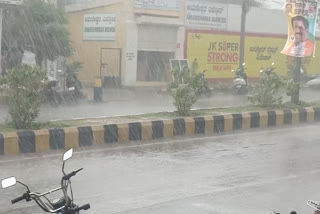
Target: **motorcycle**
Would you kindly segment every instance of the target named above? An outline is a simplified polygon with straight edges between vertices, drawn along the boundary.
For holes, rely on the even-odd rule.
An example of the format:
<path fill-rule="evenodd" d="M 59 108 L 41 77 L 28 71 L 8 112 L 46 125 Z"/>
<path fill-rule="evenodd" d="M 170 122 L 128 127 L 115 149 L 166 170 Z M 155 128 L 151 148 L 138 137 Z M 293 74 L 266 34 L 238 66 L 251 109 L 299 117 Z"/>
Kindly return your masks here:
<path fill-rule="evenodd" d="M 65 173 L 64 168 L 66 161 L 72 157 L 73 153 L 73 148 L 64 153 L 63 158 L 63 163 L 62 168 L 63 176 L 61 179 L 61 187 L 56 188 L 43 193 L 33 192 L 30 191 L 29 187 L 25 184 L 19 181 L 17 181 L 15 177 L 12 177 L 2 180 L 1 184 L 3 189 L 16 185 L 17 183 L 25 187 L 26 187 L 27 191 L 21 196 L 12 200 L 11 203 L 14 204 L 23 200 L 26 200 L 26 202 L 34 201 L 43 211 L 48 213 L 67 214 L 78 214 L 82 210 L 86 210 L 90 209 L 90 204 L 86 204 L 80 207 L 74 203 L 73 198 L 73 193 L 70 179 L 83 169 L 83 168 L 77 170 L 67 174 Z M 46 196 L 50 194 L 59 191 L 62 190 L 63 196 L 59 199 L 54 201 L 50 201 Z M 68 188 L 71 194 L 71 199 L 68 195 Z"/>
<path fill-rule="evenodd" d="M 245 72 L 245 63 L 244 63 L 236 70 L 235 75 L 235 77 L 233 81 L 233 83 L 232 90 L 234 94 L 241 95 L 248 93 L 248 84 Z M 234 70 L 231 71 L 234 72 Z"/>
<path fill-rule="evenodd" d="M 65 80 L 67 89 L 64 91 L 63 96 L 65 100 L 71 102 L 76 103 L 80 102 L 78 101 L 84 97 L 82 91 L 82 85 L 80 81 L 78 80 L 77 76 L 73 73 L 66 75 L 66 76 Z"/>
<path fill-rule="evenodd" d="M 320 202 L 319 201 L 315 201 L 309 200 L 307 203 L 307 205 L 311 207 L 315 210 L 314 213 L 315 214 L 320 214 Z"/>
<path fill-rule="evenodd" d="M 61 104 L 63 99 L 61 93 L 58 91 L 60 91 L 59 82 L 58 80 L 49 80 L 45 85 L 43 91 L 44 96 L 48 103 L 53 106 L 57 106 Z"/>
<path fill-rule="evenodd" d="M 260 70 L 260 73 L 267 73 L 265 74 L 269 75 L 277 68 L 273 67 L 275 65 L 274 61 L 271 65 L 271 67 L 269 67 L 264 70 Z"/>
<path fill-rule="evenodd" d="M 314 213 L 315 214 L 320 214 L 320 202 L 318 201 L 309 200 L 308 202 L 307 200 L 307 205 L 311 207 L 315 210 Z M 274 211 L 272 212 L 270 213 L 272 214 L 281 214 L 279 213 Z M 297 214 L 297 212 L 293 211 L 289 214 Z"/>
<path fill-rule="evenodd" d="M 82 86 L 81 82 L 77 79 L 76 75 L 70 75 L 60 74 L 60 80 L 49 80 L 45 85 L 43 92 L 45 100 L 51 105 L 54 106 L 59 106 L 62 102 L 76 104 L 78 103 L 80 99 L 84 98 L 84 96 L 81 90 L 82 90 Z M 61 69 L 60 71 L 59 69 L 58 73 L 62 73 Z"/>
<path fill-rule="evenodd" d="M 274 211 L 269 214 L 281 214 L 279 213 Z M 297 212 L 293 211 L 291 212 L 289 213 L 291 214 L 297 214 Z"/>

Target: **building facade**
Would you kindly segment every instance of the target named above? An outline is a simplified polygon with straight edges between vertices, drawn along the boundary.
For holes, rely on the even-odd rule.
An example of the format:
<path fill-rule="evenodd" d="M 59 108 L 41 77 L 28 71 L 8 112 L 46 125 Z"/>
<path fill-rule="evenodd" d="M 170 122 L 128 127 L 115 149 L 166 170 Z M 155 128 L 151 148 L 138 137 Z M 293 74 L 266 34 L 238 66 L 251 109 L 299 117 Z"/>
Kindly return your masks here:
<path fill-rule="evenodd" d="M 196 62 L 199 67 L 199 71 L 207 70 L 206 77 L 210 82 L 232 81 L 233 74 L 231 70 L 237 68 L 239 62 L 240 44 L 241 6 L 224 3 L 217 3 L 211 0 L 155 0 L 151 1 L 139 0 L 74 0 L 64 4 L 69 18 L 69 27 L 74 55 L 71 60 L 80 62 L 84 65 L 79 77 L 83 82 L 92 85 L 97 77 L 102 78 L 106 87 L 110 86 L 153 86 L 164 85 L 171 80 L 171 74 L 170 59 L 188 59 L 190 65 Z M 274 61 L 277 65 L 277 72 L 286 76 L 290 59 L 280 53 L 285 44 L 287 36 L 288 23 L 282 11 L 262 8 L 252 8 L 247 15 L 247 24 L 245 46 L 245 60 L 247 64 L 247 70 L 249 78 L 258 78 L 261 70 L 269 66 Z M 319 44 L 317 44 L 316 58 L 306 58 L 304 64 L 308 73 L 318 73 L 320 68 L 319 51 Z"/>
<path fill-rule="evenodd" d="M 163 84 L 171 79 L 169 60 L 178 57 L 183 58 L 183 44 L 184 40 L 183 19 L 183 2 L 170 0 L 153 3 L 146 3 L 145 1 L 133 0 L 110 0 L 106 1 L 100 0 L 68 5 L 65 7 L 69 18 L 69 28 L 72 44 L 74 51 L 73 61 L 80 61 L 83 65 L 83 69 L 79 76 L 82 81 L 92 85 L 96 77 L 102 77 L 106 86 L 119 86 L 117 85 L 129 86 Z"/>

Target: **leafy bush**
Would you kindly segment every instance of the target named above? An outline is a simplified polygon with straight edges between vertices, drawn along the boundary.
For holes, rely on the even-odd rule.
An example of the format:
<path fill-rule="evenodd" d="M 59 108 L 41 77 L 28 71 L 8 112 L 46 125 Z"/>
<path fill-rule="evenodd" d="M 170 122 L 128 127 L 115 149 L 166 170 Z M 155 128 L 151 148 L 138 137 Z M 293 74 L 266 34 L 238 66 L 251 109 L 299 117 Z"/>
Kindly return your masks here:
<path fill-rule="evenodd" d="M 205 96 L 210 96 L 211 94 L 211 92 L 208 86 L 204 76 L 204 73 L 200 73 L 192 72 L 191 70 L 191 74 L 187 82 L 189 83 L 192 89 L 193 87 L 193 89 L 196 94 L 196 95 L 200 97 L 203 94 L 207 95 Z"/>
<path fill-rule="evenodd" d="M 179 115 L 183 116 L 188 115 L 189 112 L 193 104 L 194 104 L 197 102 L 198 98 L 196 94 L 192 88 L 191 89 L 190 85 L 179 85 L 172 93 L 173 98 L 174 100 L 174 104 L 178 111 Z"/>
<path fill-rule="evenodd" d="M 282 104 L 283 99 L 282 94 L 285 90 L 287 85 L 287 81 L 283 78 L 274 72 L 268 73 L 264 72 L 260 78 L 259 82 L 257 86 L 254 90 L 254 94 L 251 96 L 249 96 L 249 101 L 253 104 L 258 105 L 264 107 L 272 107 L 277 106 Z"/>
<path fill-rule="evenodd" d="M 38 68 L 28 67 L 30 66 L 25 66 L 19 68 L 13 69 L 8 71 L 7 75 L 2 79 L 1 83 L 6 85 L 5 89 L 6 88 L 8 95 L 9 113 L 11 118 L 11 122 L 16 129 L 26 129 L 31 127 L 33 121 L 38 117 L 40 109 L 39 109 L 41 101 L 41 90 L 43 86 L 43 82 L 41 81 L 45 79 L 46 74 Z"/>
<path fill-rule="evenodd" d="M 179 115 L 183 116 L 187 115 L 190 110 L 192 105 L 196 103 L 201 94 L 206 92 L 206 90 L 209 90 L 205 80 L 203 73 L 197 73 L 189 68 L 185 68 L 180 71 L 176 69 L 172 71 L 173 76 L 173 80 L 170 85 L 170 91 L 172 96 L 174 100 L 174 104 L 176 107 Z"/>
<path fill-rule="evenodd" d="M 286 85 L 287 91 L 287 95 L 289 96 L 293 96 L 297 94 L 298 92 L 299 94 L 299 83 L 295 83 L 292 79 L 288 81 L 287 81 Z"/>

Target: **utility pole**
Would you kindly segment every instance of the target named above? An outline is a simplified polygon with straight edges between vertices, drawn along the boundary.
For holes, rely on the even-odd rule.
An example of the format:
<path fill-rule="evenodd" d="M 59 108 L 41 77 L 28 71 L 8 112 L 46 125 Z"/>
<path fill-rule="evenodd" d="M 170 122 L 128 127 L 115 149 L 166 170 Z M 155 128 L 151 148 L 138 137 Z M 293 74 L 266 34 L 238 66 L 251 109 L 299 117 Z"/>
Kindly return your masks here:
<path fill-rule="evenodd" d="M 244 63 L 245 45 L 245 40 L 246 22 L 247 11 L 248 9 L 247 0 L 243 0 L 242 4 L 241 23 L 241 27 L 240 44 L 240 54 L 239 67 Z"/>
<path fill-rule="evenodd" d="M 294 57 L 293 60 L 293 80 L 296 85 L 297 85 L 297 89 L 296 93 L 292 94 L 291 98 L 291 102 L 295 104 L 299 104 L 300 100 L 300 84 L 301 76 L 302 58 L 300 57 Z"/>

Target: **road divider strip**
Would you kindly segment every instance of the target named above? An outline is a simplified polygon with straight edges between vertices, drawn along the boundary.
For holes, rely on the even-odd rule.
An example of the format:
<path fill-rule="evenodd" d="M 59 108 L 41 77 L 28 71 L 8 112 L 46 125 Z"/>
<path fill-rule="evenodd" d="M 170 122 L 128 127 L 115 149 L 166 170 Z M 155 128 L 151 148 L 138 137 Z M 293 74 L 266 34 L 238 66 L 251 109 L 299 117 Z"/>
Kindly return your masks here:
<path fill-rule="evenodd" d="M 223 115 L 199 117 L 193 118 L 189 117 L 166 120 L 148 121 L 131 123 L 115 124 L 100 126 L 74 127 L 59 129 L 40 130 L 30 131 L 23 131 L 0 134 L 0 155 L 7 155 L 24 153 L 47 152 L 51 150 L 55 150 L 84 147 L 94 145 L 110 144 L 143 141 L 149 141 L 159 139 L 166 139 L 181 136 L 192 136 L 203 135 L 207 136 L 240 130 L 260 128 L 279 127 L 286 125 L 296 125 L 302 123 L 320 122 L 320 108 L 307 107 L 295 110 L 289 110 L 291 109 L 256 112 L 248 112 L 237 114 L 227 114 Z"/>

